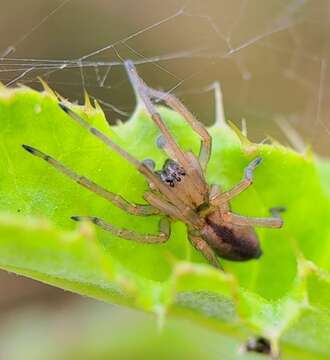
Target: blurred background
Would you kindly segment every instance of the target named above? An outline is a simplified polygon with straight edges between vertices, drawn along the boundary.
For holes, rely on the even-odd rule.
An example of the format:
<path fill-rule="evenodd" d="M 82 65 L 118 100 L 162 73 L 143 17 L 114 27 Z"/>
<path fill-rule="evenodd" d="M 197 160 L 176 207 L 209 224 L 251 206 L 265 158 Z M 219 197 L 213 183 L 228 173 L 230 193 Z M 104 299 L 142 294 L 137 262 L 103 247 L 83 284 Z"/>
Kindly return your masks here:
<path fill-rule="evenodd" d="M 318 154 L 329 157 L 330 115 L 329 103 L 330 89 L 330 2 L 326 0 L 193 0 L 141 1 L 79 0 L 2 0 L 0 18 L 0 81 L 9 86 L 22 84 L 41 89 L 38 77 L 42 77 L 55 90 L 72 101 L 82 102 L 84 89 L 101 104 L 110 123 L 126 120 L 134 108 L 134 96 L 122 66 L 122 59 L 130 58 L 135 61 L 142 76 L 150 86 L 172 92 L 181 98 L 203 123 L 210 125 L 215 121 L 215 109 L 214 90 L 217 83 L 221 85 L 226 116 L 240 126 L 242 119 L 246 121 L 250 138 L 257 142 L 262 141 L 269 135 L 287 144 L 288 126 L 294 128 L 307 145 L 311 145 Z M 0 276 L 0 359 L 49 359 L 51 353 L 56 359 L 125 358 L 156 358 L 227 359 L 236 358 L 240 344 L 185 323 L 170 320 L 161 334 L 157 335 L 155 319 L 133 311 L 116 308 L 79 297 L 35 282 L 2 272 Z M 201 336 L 207 340 L 202 349 L 196 345 Z M 226 351 L 227 347 L 237 350 L 230 352 Z"/>

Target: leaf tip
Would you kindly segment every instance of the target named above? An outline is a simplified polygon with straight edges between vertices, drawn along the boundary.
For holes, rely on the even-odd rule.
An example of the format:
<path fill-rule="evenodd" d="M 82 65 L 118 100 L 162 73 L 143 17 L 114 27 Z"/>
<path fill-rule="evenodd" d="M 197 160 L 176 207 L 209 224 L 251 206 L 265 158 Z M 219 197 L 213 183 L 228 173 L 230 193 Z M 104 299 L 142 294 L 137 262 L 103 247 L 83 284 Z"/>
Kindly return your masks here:
<path fill-rule="evenodd" d="M 90 96 L 89 95 L 86 89 L 84 89 L 84 106 L 86 110 L 86 111 L 91 112 L 95 110 L 91 102 Z"/>
<path fill-rule="evenodd" d="M 232 129 L 239 139 L 242 145 L 246 147 L 251 147 L 252 144 L 246 136 L 243 131 L 240 130 L 232 121 L 228 120 L 228 124 L 231 129 Z"/>
<path fill-rule="evenodd" d="M 311 145 L 307 145 L 304 152 L 304 156 L 309 160 L 314 160 L 315 156 L 314 151 L 313 153 L 313 149 Z"/>
<path fill-rule="evenodd" d="M 69 101 L 66 100 L 68 99 L 65 99 L 62 95 L 55 91 L 55 94 L 58 100 L 64 103 Z"/>
<path fill-rule="evenodd" d="M 102 114 L 104 113 L 102 108 L 99 102 L 95 99 L 94 100 L 94 107 L 96 111 L 102 113 Z"/>
<path fill-rule="evenodd" d="M 205 90 L 208 91 L 213 91 L 214 93 L 215 109 L 215 121 L 214 125 L 218 128 L 223 128 L 227 127 L 227 123 L 225 118 L 223 102 L 223 95 L 220 82 L 216 81 L 207 86 Z"/>
<path fill-rule="evenodd" d="M 43 88 L 45 93 L 51 97 L 57 99 L 56 93 L 55 93 L 47 83 L 47 82 L 40 77 L 38 77 L 38 79 L 41 84 Z"/>

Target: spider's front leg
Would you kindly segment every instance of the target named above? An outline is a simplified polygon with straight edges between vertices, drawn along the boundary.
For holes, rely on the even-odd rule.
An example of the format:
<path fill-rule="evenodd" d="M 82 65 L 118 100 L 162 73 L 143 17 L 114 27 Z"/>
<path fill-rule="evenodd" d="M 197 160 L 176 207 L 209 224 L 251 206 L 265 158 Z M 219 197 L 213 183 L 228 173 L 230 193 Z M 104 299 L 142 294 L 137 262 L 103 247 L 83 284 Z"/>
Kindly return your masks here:
<path fill-rule="evenodd" d="M 161 218 L 159 222 L 159 234 L 156 235 L 152 234 L 142 234 L 129 230 L 116 227 L 100 218 L 92 216 L 72 216 L 71 219 L 75 221 L 90 221 L 96 225 L 109 232 L 116 236 L 120 237 L 127 240 L 132 240 L 141 243 L 151 243 L 149 244 L 158 243 L 164 243 L 169 239 L 170 235 L 170 221 L 165 217 Z"/>
<path fill-rule="evenodd" d="M 132 85 L 139 97 L 143 102 L 152 119 L 161 132 L 164 137 L 166 145 L 164 148 L 170 158 L 178 161 L 185 170 L 187 174 L 191 179 L 191 185 L 196 193 L 204 194 L 206 189 L 203 177 L 200 171 L 191 160 L 178 145 L 166 126 L 161 116 L 155 107 L 150 98 L 158 98 L 159 93 L 155 90 L 149 88 L 139 76 L 135 67 L 132 61 L 125 61 L 125 67 Z M 208 139 L 208 144 L 202 152 L 203 162 L 204 168 L 210 156 L 211 144 L 211 138 L 204 127 L 198 122 L 193 117 L 189 112 L 178 100 L 174 100 L 170 106 L 181 113 L 189 124 L 192 126 L 195 131 L 203 131 L 203 136 Z"/>
<path fill-rule="evenodd" d="M 183 167 L 188 168 L 189 164 L 183 152 L 178 145 L 170 133 L 168 129 L 162 119 L 159 113 L 151 101 L 151 97 L 149 92 L 149 88 L 139 76 L 133 62 L 128 60 L 124 64 L 128 75 L 132 85 L 137 95 L 143 102 L 146 108 L 157 127 L 159 128 L 167 142 L 170 157 L 179 161 Z"/>
<path fill-rule="evenodd" d="M 138 94 L 142 99 L 155 122 L 163 133 L 166 139 L 174 151 L 177 158 L 183 160 L 184 165 L 184 159 L 182 159 L 182 153 L 164 125 L 157 112 L 148 98 L 153 98 L 159 100 L 164 101 L 167 105 L 180 114 L 196 133 L 201 137 L 202 141 L 199 156 L 199 161 L 203 170 L 205 170 L 210 158 L 212 141 L 211 137 L 204 125 L 197 120 L 194 116 L 184 105 L 180 100 L 173 95 L 169 93 L 153 89 L 147 86 L 139 76 L 133 62 L 128 60 L 125 63 L 126 70 L 135 89 Z"/>
<path fill-rule="evenodd" d="M 210 135 L 203 124 L 198 121 L 194 116 L 184 105 L 180 100 L 173 95 L 168 93 L 156 90 L 148 87 L 147 91 L 151 97 L 155 98 L 158 100 L 164 101 L 167 105 L 180 114 L 190 126 L 202 139 L 199 154 L 199 161 L 202 169 L 205 171 L 210 158 L 211 153 L 212 139 Z"/>

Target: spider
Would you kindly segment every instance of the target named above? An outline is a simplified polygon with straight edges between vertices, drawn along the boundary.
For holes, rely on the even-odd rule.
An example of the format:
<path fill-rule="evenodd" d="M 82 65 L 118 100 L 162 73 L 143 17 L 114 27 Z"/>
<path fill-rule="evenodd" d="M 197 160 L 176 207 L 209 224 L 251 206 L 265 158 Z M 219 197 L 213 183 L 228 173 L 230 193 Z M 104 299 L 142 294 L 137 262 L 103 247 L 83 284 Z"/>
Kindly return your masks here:
<path fill-rule="evenodd" d="M 243 179 L 236 185 L 228 191 L 221 191 L 219 186 L 208 184 L 205 179 L 205 173 L 211 152 L 212 138 L 206 129 L 174 95 L 153 89 L 147 86 L 144 81 L 140 78 L 132 61 L 128 60 L 124 63 L 130 82 L 136 93 L 144 103 L 146 109 L 162 134 L 157 138 L 157 144 L 168 156 L 161 170 L 155 172 L 155 164 L 150 158 L 140 162 L 115 143 L 103 133 L 92 126 L 62 102 L 58 104 L 69 116 L 133 165 L 147 180 L 149 188 L 143 197 L 147 204 L 133 204 L 86 178 L 77 174 L 50 156 L 28 145 L 22 145 L 25 150 L 42 159 L 79 184 L 109 201 L 113 204 L 130 214 L 143 216 L 162 215 L 159 225 L 159 234 L 141 234 L 125 229 L 120 229 L 98 217 L 92 216 L 71 216 L 73 220 L 80 221 L 88 220 L 116 236 L 143 243 L 164 243 L 170 238 L 170 221 L 181 221 L 186 224 L 188 237 L 192 245 L 201 252 L 208 262 L 216 268 L 222 269 L 217 257 L 237 261 L 242 261 L 259 258 L 262 253 L 257 235 L 254 230 L 254 226 L 280 228 L 283 224 L 280 213 L 284 208 L 275 208 L 269 209 L 273 217 L 265 218 L 256 218 L 241 216 L 232 212 L 230 208 L 229 201 L 249 187 L 252 183 L 254 170 L 261 162 L 263 158 L 257 157 L 245 169 Z M 151 100 L 163 101 L 171 108 L 180 114 L 184 119 L 201 138 L 201 144 L 198 158 L 191 151 L 185 152 L 178 145 L 166 126 Z"/>

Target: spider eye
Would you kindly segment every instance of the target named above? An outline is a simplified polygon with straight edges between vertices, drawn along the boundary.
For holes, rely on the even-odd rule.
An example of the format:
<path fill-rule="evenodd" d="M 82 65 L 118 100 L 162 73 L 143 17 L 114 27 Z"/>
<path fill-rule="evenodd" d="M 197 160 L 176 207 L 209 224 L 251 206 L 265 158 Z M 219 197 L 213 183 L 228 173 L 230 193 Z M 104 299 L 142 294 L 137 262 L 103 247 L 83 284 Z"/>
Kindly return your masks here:
<path fill-rule="evenodd" d="M 173 178 L 166 178 L 165 181 L 167 183 L 172 187 L 174 187 L 174 182 Z"/>

